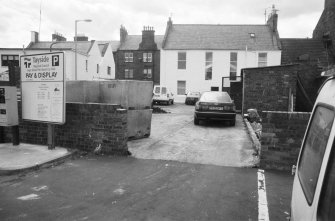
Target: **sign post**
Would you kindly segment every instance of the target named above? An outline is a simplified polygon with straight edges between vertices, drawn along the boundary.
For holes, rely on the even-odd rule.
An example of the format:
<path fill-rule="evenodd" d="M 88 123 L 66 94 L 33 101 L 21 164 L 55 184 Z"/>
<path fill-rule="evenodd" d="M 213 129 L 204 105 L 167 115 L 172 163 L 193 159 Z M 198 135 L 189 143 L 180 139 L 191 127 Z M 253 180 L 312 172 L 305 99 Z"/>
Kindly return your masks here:
<path fill-rule="evenodd" d="M 30 55 L 25 55 L 20 57 L 21 67 L 22 112 L 22 119 L 25 120 L 41 122 L 48 124 L 48 145 L 49 149 L 55 149 L 55 136 L 54 131 L 55 124 L 65 124 L 65 83 L 64 56 L 64 52 L 52 52 L 54 53 L 49 53 Z"/>

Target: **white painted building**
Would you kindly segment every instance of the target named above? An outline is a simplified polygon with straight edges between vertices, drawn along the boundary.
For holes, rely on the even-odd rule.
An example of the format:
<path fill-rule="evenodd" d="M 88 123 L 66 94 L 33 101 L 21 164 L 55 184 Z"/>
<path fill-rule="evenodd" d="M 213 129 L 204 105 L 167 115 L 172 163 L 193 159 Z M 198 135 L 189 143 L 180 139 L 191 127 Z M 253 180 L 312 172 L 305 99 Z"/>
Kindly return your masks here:
<path fill-rule="evenodd" d="M 273 14 L 266 25 L 238 25 L 174 24 L 169 19 L 163 42 L 163 46 L 161 52 L 161 69 L 160 84 L 168 87 L 176 96 L 176 101 L 183 101 L 185 97 L 185 93 L 189 91 L 201 91 L 199 92 L 214 90 L 222 91 L 230 87 L 230 82 L 240 80 L 241 69 L 245 68 L 265 66 L 273 66 L 281 64 L 281 54 L 279 38 L 277 30 L 277 14 Z"/>
<path fill-rule="evenodd" d="M 77 41 L 77 76 L 75 76 L 75 41 L 38 41 L 38 33 L 32 31 L 32 38 L 30 43 L 25 50 L 25 54 L 35 54 L 46 53 L 50 52 L 50 46 L 52 51 L 64 51 L 65 55 L 65 66 L 66 80 L 90 80 L 111 79 L 115 79 L 115 64 L 113 54 L 113 50 L 117 49 L 119 43 L 111 41 Z"/>

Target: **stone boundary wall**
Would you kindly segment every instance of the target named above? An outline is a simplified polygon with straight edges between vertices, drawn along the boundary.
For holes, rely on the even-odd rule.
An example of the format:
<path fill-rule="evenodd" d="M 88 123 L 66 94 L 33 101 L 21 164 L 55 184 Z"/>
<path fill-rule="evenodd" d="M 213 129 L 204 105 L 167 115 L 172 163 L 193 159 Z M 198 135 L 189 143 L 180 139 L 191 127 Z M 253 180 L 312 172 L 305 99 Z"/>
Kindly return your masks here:
<path fill-rule="evenodd" d="M 311 113 L 305 112 L 291 112 L 269 111 L 264 111 L 261 113 L 262 121 L 262 125 L 263 129 L 262 132 L 260 156 L 260 167 L 266 169 L 273 169 L 291 171 L 292 165 L 296 165 L 302 142 L 308 123 Z"/>
<path fill-rule="evenodd" d="M 127 138 L 127 110 L 121 109 L 120 105 L 93 103 L 81 104 L 83 103 L 66 103 L 66 123 L 63 125 L 55 125 L 55 140 L 56 146 L 68 148 L 72 148 L 87 151 L 94 151 L 97 147 L 101 147 L 101 152 L 107 154 L 124 155 L 128 155 Z M 20 119 L 19 132 L 20 142 L 34 144 L 47 145 L 47 124 L 38 122 L 24 121 L 20 115 Z M 4 138 L 4 142 L 12 142 L 11 135 L 11 127 L 3 127 Z M 21 116 L 21 101 L 19 102 L 19 112 Z"/>

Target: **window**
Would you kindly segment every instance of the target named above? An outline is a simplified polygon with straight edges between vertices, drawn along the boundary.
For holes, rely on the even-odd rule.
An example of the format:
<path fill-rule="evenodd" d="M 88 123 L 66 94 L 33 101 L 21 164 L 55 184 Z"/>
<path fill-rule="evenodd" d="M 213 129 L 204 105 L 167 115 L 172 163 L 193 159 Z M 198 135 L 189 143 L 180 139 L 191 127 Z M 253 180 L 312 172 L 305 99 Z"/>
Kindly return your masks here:
<path fill-rule="evenodd" d="M 99 64 L 97 64 L 97 73 L 99 73 Z"/>
<path fill-rule="evenodd" d="M 328 165 L 326 171 L 322 189 L 319 201 L 318 214 L 318 220 L 323 221 L 331 220 L 335 220 L 335 209 L 334 211 L 335 205 L 335 156 L 335 142 L 334 140 L 331 153 L 329 158 Z"/>
<path fill-rule="evenodd" d="M 88 70 L 88 60 L 86 60 L 85 63 L 85 69 L 87 73 Z"/>
<path fill-rule="evenodd" d="M 19 55 L 1 55 L 1 66 L 9 66 L 10 63 L 13 63 L 14 65 L 15 66 L 19 66 Z"/>
<path fill-rule="evenodd" d="M 178 52 L 178 69 L 186 69 L 186 52 Z"/>
<path fill-rule="evenodd" d="M 131 78 L 133 78 L 133 69 L 125 69 L 125 77 L 126 79 Z"/>
<path fill-rule="evenodd" d="M 127 52 L 129 53 L 125 53 L 125 62 L 133 62 L 133 53 Z"/>
<path fill-rule="evenodd" d="M 230 55 L 230 80 L 236 80 L 237 72 L 237 52 L 231 52 Z"/>
<path fill-rule="evenodd" d="M 152 69 L 148 68 L 150 69 L 143 69 L 143 72 L 144 78 L 148 78 L 149 79 L 150 78 L 151 80 L 152 76 Z"/>
<path fill-rule="evenodd" d="M 263 67 L 267 66 L 267 53 L 259 53 L 258 56 L 258 67 Z"/>
<path fill-rule="evenodd" d="M 186 93 L 186 81 L 177 81 L 177 94 L 180 95 L 185 95 Z"/>
<path fill-rule="evenodd" d="M 143 53 L 143 62 L 152 62 L 152 53 Z"/>
<path fill-rule="evenodd" d="M 213 53 L 211 52 L 206 52 L 205 68 L 205 80 L 212 80 L 212 69 Z"/>
<path fill-rule="evenodd" d="M 107 69 L 107 75 L 111 75 L 111 67 L 108 66 Z"/>
<path fill-rule="evenodd" d="M 331 128 L 334 118 L 334 111 L 324 106 L 317 106 L 314 113 L 302 148 L 302 153 L 299 161 L 298 172 L 299 179 L 305 195 L 307 201 L 310 205 L 312 204 L 320 170 L 324 154 L 329 136 Z"/>

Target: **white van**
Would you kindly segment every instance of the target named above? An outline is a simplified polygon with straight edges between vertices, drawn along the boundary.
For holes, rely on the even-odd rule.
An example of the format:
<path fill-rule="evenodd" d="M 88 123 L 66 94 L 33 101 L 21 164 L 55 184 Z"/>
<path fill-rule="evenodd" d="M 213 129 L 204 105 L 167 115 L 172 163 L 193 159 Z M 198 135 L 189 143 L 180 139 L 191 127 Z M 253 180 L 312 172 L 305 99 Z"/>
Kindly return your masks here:
<path fill-rule="evenodd" d="M 335 221 L 335 144 L 334 140 L 335 134 L 335 125 L 334 121 L 335 113 L 335 79 L 334 72 L 330 71 L 332 77 L 328 78 L 321 88 L 313 109 L 312 113 L 302 144 L 295 173 L 292 193 L 291 208 L 291 221 L 310 221 L 314 220 L 327 221 Z"/>
<path fill-rule="evenodd" d="M 172 92 L 166 87 L 165 86 L 155 85 L 153 91 L 153 103 L 164 103 L 168 105 L 174 103 L 174 96 Z"/>

